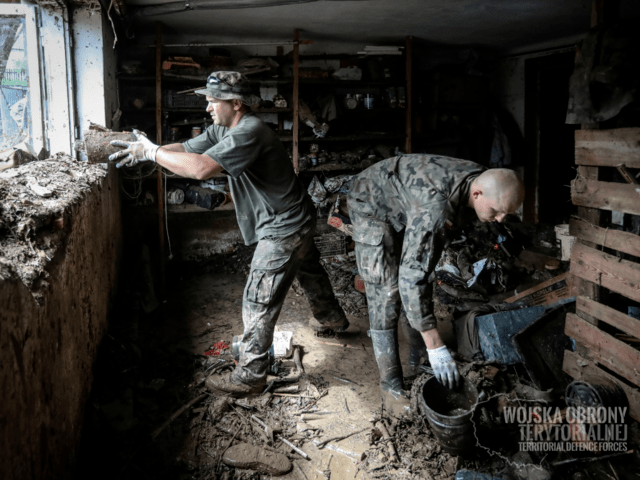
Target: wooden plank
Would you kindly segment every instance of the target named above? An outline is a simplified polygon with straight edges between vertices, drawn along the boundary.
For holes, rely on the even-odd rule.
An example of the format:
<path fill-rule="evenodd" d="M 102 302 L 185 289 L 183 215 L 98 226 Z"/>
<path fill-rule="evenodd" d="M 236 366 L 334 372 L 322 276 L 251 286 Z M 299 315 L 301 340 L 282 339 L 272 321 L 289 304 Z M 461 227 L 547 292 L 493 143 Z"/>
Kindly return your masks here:
<path fill-rule="evenodd" d="M 634 300 L 640 301 L 640 265 L 599 251 L 581 244 L 576 243 L 573 248 L 570 267 L 571 273 L 578 277 L 614 291 Z"/>
<path fill-rule="evenodd" d="M 627 213 L 636 215 L 640 215 L 640 188 L 636 185 L 588 180 L 579 176 L 571 182 L 571 192 L 573 205 Z"/>
<path fill-rule="evenodd" d="M 640 184 L 624 164 L 621 164 L 616 166 L 616 167 L 619 172 L 623 177 L 628 184 Z"/>
<path fill-rule="evenodd" d="M 293 121 L 292 133 L 293 141 L 292 149 L 293 165 L 294 171 L 296 175 L 299 173 L 299 96 L 299 67 L 300 63 L 299 56 L 299 29 L 294 29 L 293 62 Z"/>
<path fill-rule="evenodd" d="M 159 293 L 163 297 L 165 290 L 165 238 L 164 227 L 165 213 L 164 196 L 163 175 L 161 166 L 157 163 L 157 187 L 158 209 L 159 247 L 160 280 Z M 162 145 L 162 86 L 161 82 L 162 78 L 162 60 L 161 56 L 162 44 L 162 24 L 159 22 L 156 23 L 156 88 L 156 141 L 157 145 Z"/>
<path fill-rule="evenodd" d="M 511 303 L 522 300 L 527 299 L 530 305 L 546 305 L 557 302 L 559 299 L 570 297 L 570 291 L 567 284 L 567 278 L 570 273 L 566 272 L 562 274 L 528 289 L 504 300 L 505 303 Z"/>
<path fill-rule="evenodd" d="M 565 334 L 587 347 L 593 359 L 609 369 L 625 378 L 635 385 L 640 385 L 640 352 L 632 347 L 604 332 L 583 320 L 575 314 L 567 313 L 565 324 Z"/>
<path fill-rule="evenodd" d="M 412 36 L 406 36 L 406 47 L 405 51 L 406 59 L 406 136 L 405 153 L 412 153 L 412 73 Z"/>
<path fill-rule="evenodd" d="M 586 296 L 597 301 L 600 299 L 601 289 L 593 283 L 587 281 L 573 275 L 571 281 L 573 289 L 575 295 L 581 295 Z M 578 207 L 578 216 L 593 225 L 600 225 L 601 219 L 601 211 L 594 208 Z M 578 177 L 582 177 L 591 180 L 599 180 L 599 167 L 579 166 L 578 167 Z M 597 326 L 597 320 L 592 317 L 588 318 L 582 317 L 586 320 Z M 587 245 L 592 247 L 596 244 L 580 240 Z M 585 131 L 593 131 L 591 130 L 582 130 Z"/>
<path fill-rule="evenodd" d="M 628 385 L 600 368 L 590 361 L 581 357 L 576 353 L 569 351 L 565 351 L 563 362 L 563 371 L 576 380 L 581 380 L 591 382 L 598 378 L 603 378 L 609 381 L 614 382 L 624 390 L 629 402 L 629 414 L 635 421 L 640 421 L 640 392 L 636 389 Z"/>
<path fill-rule="evenodd" d="M 640 168 L 640 128 L 621 128 L 606 130 L 575 130 L 575 161 L 577 165 L 615 167 L 621 163 L 630 168 Z"/>
<path fill-rule="evenodd" d="M 570 220 L 570 234 L 580 239 L 625 253 L 640 257 L 640 236 L 627 232 L 616 230 L 612 230 L 592 225 L 581 219 L 575 218 Z"/>
<path fill-rule="evenodd" d="M 578 296 L 576 306 L 577 310 L 582 311 L 628 334 L 640 339 L 640 320 L 613 309 L 600 303 L 594 301 L 586 297 Z"/>

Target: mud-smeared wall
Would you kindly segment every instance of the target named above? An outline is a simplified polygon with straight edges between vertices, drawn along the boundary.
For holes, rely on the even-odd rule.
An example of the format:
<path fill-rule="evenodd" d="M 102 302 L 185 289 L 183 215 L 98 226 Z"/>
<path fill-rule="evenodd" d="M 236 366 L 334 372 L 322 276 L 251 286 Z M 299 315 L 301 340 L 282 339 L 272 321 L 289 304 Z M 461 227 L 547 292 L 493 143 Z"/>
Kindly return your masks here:
<path fill-rule="evenodd" d="M 107 326 L 107 311 L 115 289 L 121 246 L 121 220 L 117 176 L 112 167 L 109 173 L 90 189 L 65 215 L 68 231 L 63 244 L 47 267 L 47 289 L 40 304 L 36 303 L 31 293 L 15 274 L 10 263 L 0 261 L 0 433 L 0 470 L 3 480 L 63 478 L 74 463 L 74 454 L 80 436 L 85 404 L 92 382 L 92 366 L 96 352 Z"/>

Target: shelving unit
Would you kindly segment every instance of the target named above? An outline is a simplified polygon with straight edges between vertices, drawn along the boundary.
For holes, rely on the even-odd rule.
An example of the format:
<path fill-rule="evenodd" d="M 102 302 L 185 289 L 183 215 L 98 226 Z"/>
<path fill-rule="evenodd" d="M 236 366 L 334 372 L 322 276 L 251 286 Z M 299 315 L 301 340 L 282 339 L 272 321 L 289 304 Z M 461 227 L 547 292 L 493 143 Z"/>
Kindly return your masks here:
<path fill-rule="evenodd" d="M 300 41 L 299 31 L 295 29 L 293 50 L 285 55 L 279 46 L 277 55 L 269 56 L 281 64 L 291 63 L 291 78 L 250 79 L 254 87 L 276 88 L 279 94 L 290 94 L 290 105 L 286 108 L 254 108 L 253 113 L 277 115 L 279 136 L 280 140 L 289 146 L 294 170 L 298 175 L 301 145 L 306 152 L 309 144 L 316 143 L 328 149 L 347 150 L 348 146 L 379 142 L 395 142 L 407 152 L 411 151 L 411 121 L 402 122 L 402 116 L 410 118 L 411 104 L 410 49 L 406 50 L 406 70 L 393 68 L 394 78 L 382 80 L 365 79 L 357 81 L 328 79 L 300 78 L 300 65 L 308 60 L 339 60 L 341 64 L 354 65 L 357 57 L 353 55 L 300 55 L 299 47 Z M 155 75 L 117 74 L 121 92 L 123 119 L 126 125 L 135 124 L 146 130 L 151 138 L 152 124 L 156 127 L 156 143 L 160 145 L 184 141 L 187 136 L 187 128 L 199 125 L 205 128 L 212 122 L 204 107 L 196 107 L 180 98 L 180 102 L 187 103 L 185 107 L 167 105 L 167 91 L 179 92 L 204 85 L 207 75 L 183 75 L 162 70 L 162 27 L 158 23 L 156 32 L 155 59 Z M 347 93 L 370 93 L 382 98 L 387 87 L 401 87 L 405 88 L 406 108 L 390 108 L 380 103 L 373 109 L 366 109 L 362 106 L 356 109 L 341 109 L 342 129 L 338 122 L 325 138 L 317 138 L 301 130 L 299 115 L 299 101 L 301 97 L 310 98 L 321 92 L 333 93 L 339 103 Z M 136 214 L 143 215 L 158 212 L 159 248 L 163 262 L 161 267 L 164 272 L 164 242 L 165 238 L 164 213 L 171 214 L 201 213 L 227 215 L 233 214 L 234 204 L 229 204 L 211 211 L 189 204 L 164 206 L 165 187 L 162 172 L 158 169 L 156 185 L 158 202 L 157 206 L 136 206 L 129 209 Z M 371 163 L 364 164 L 326 163 L 304 170 L 308 172 L 358 172 Z M 169 129 L 183 127 L 177 140 L 169 140 Z M 291 118 L 292 129 L 290 133 L 284 133 L 284 123 L 287 117 Z M 389 59 L 387 64 L 400 66 L 403 60 Z M 124 97 L 122 92 L 130 92 L 129 98 Z M 351 132 L 343 125 L 352 126 Z M 377 125 L 386 130 L 380 132 Z M 410 47 L 410 36 L 406 44 Z M 172 177 L 168 182 L 180 178 Z"/>

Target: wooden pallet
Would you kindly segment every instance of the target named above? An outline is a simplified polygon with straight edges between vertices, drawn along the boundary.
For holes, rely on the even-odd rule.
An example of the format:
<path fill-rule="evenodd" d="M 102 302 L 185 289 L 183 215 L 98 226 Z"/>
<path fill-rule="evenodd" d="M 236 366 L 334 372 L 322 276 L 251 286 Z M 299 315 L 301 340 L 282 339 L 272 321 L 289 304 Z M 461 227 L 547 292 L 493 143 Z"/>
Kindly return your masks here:
<path fill-rule="evenodd" d="M 625 392 L 629 401 L 631 417 L 640 422 L 640 351 L 636 348 L 640 342 L 640 321 L 599 302 L 599 288 L 606 288 L 633 300 L 640 301 L 640 263 L 602 252 L 604 247 L 635 256 L 640 257 L 640 237 L 630 233 L 602 228 L 598 225 L 601 209 L 640 215 L 640 188 L 624 168 L 640 168 L 640 128 L 626 128 L 610 130 L 579 130 L 575 132 L 575 160 L 578 167 L 578 177 L 571 183 L 572 202 L 579 207 L 579 217 L 570 221 L 570 234 L 579 238 L 572 251 L 570 272 L 580 286 L 576 314 L 568 314 L 564 332 L 578 343 L 580 354 L 566 350 L 562 369 L 575 379 L 606 382 L 615 381 Z M 604 167 L 620 168 L 629 183 L 600 182 L 598 169 Z M 604 331 L 600 326 L 604 323 L 622 332 L 617 337 Z"/>

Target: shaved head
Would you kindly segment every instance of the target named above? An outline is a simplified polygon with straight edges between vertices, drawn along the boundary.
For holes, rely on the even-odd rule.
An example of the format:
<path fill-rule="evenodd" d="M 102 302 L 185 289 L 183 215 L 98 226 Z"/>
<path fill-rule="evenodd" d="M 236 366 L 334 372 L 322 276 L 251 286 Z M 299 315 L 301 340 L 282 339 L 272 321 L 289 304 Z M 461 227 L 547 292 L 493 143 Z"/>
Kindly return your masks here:
<path fill-rule="evenodd" d="M 501 168 L 486 170 L 474 180 L 471 186 L 470 193 L 469 206 L 474 208 L 481 221 L 502 221 L 506 215 L 514 213 L 520 206 L 524 199 L 525 190 L 522 182 L 513 170 Z"/>

